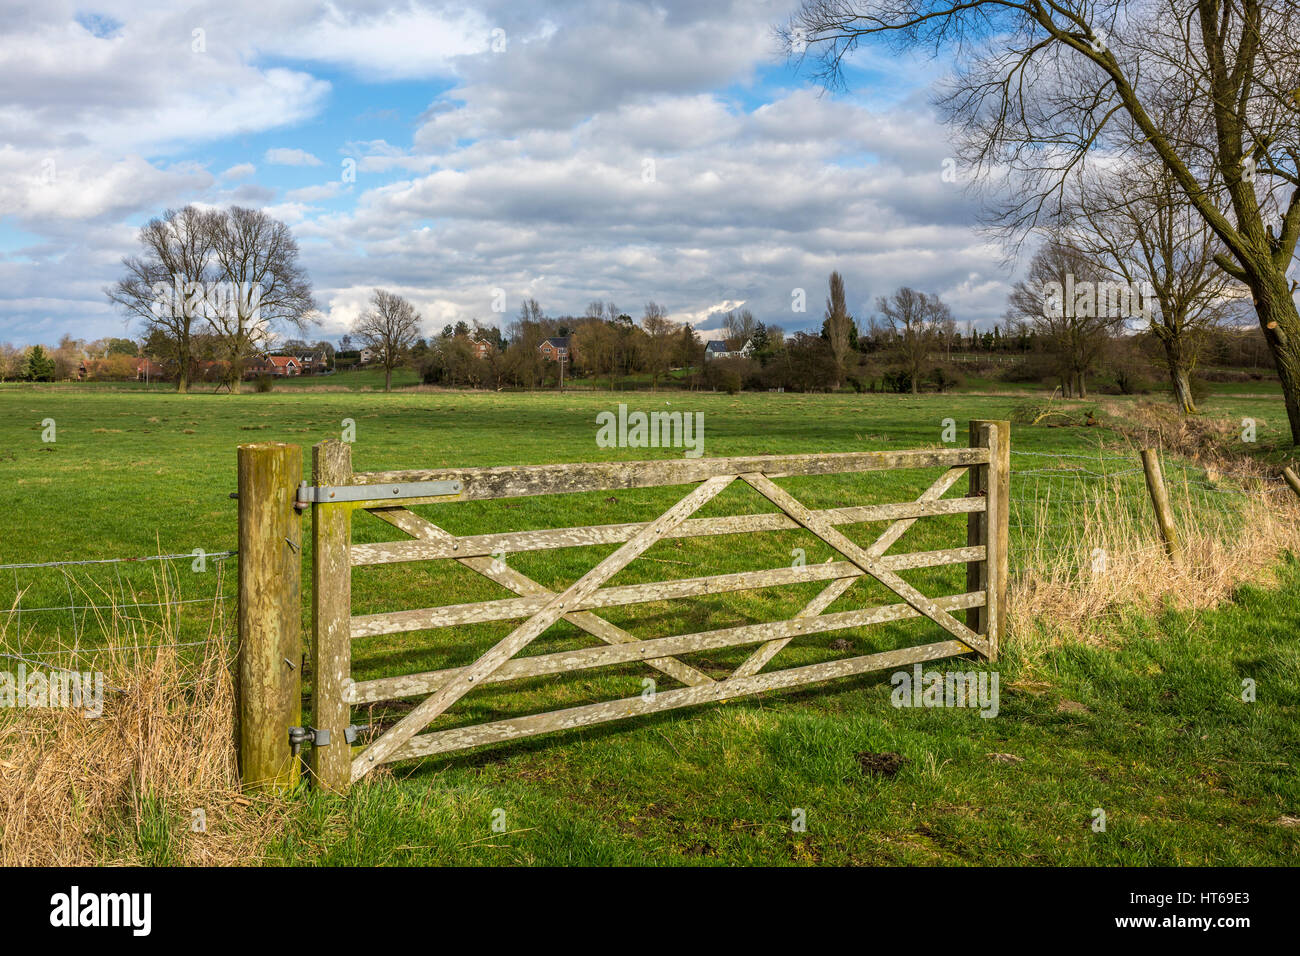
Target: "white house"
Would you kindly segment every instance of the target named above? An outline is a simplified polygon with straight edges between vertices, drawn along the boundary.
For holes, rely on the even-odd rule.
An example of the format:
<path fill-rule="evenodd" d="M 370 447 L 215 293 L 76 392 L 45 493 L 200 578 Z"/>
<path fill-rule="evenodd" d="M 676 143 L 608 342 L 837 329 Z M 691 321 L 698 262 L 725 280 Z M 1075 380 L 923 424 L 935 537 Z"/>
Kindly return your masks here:
<path fill-rule="evenodd" d="M 711 340 L 705 345 L 705 360 L 723 358 L 748 357 L 751 353 L 752 340 L 746 342 L 742 348 L 734 351 L 728 350 L 726 342 L 722 340 Z"/>

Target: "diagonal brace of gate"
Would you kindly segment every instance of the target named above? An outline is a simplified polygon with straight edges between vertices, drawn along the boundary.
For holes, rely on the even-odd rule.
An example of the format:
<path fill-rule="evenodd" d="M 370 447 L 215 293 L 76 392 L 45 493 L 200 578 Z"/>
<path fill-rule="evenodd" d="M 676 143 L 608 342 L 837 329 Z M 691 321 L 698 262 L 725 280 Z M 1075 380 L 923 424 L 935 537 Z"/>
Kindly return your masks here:
<path fill-rule="evenodd" d="M 484 557 L 457 558 L 459 563 L 522 596 L 553 597 L 555 592 L 494 558 Z M 456 540 L 454 536 L 428 520 L 404 508 L 370 509 L 371 514 L 409 534 L 423 540 L 450 542 Z M 576 611 L 563 616 L 565 620 L 609 644 L 633 643 L 640 639 L 611 622 L 589 611 Z M 715 679 L 673 657 L 645 661 L 648 665 L 688 685 L 712 683 Z"/>
<path fill-rule="evenodd" d="M 565 606 L 586 598 L 608 580 L 735 480 L 735 475 L 723 475 L 706 480 L 563 592 L 558 594 L 544 607 L 426 699 L 371 745 L 353 761 L 350 779 L 354 782 L 381 763 L 392 753 L 565 615 Z"/>
<path fill-rule="evenodd" d="M 731 677 L 746 677 L 757 675 L 794 637 L 784 637 L 769 641 L 757 649 L 737 668 Z M 858 578 L 852 577 L 833 581 L 795 616 L 801 618 L 816 617 L 828 608 L 852 586 Z M 879 558 L 915 523 L 917 518 L 895 520 L 866 551 L 872 558 Z M 958 466 L 950 469 L 917 498 L 918 503 L 937 500 L 956 483 L 959 478 L 968 472 L 967 466 Z"/>
<path fill-rule="evenodd" d="M 812 512 L 796 499 L 761 473 L 748 473 L 741 476 L 743 480 L 801 525 L 900 597 L 916 610 L 942 627 L 972 649 L 988 654 L 989 646 L 986 640 L 958 621 L 898 575 L 882 566 L 864 549 L 847 538 L 824 518 Z"/>

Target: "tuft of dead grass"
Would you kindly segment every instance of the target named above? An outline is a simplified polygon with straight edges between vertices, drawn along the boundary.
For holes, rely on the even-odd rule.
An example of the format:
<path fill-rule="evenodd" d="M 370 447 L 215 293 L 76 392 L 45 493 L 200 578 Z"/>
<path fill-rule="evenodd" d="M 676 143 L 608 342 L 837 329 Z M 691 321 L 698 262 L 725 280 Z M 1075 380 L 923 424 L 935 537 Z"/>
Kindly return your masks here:
<path fill-rule="evenodd" d="M 1191 460 L 1215 473 L 1234 476 L 1240 479 L 1252 479 L 1266 476 L 1266 467 L 1241 451 L 1240 423 L 1198 415 L 1186 416 L 1168 402 L 1142 400 L 1122 405 L 1107 401 L 1101 405 L 1109 428 L 1128 439 L 1136 448 L 1151 447 Z M 1259 424 L 1267 424 L 1260 418 Z"/>
<path fill-rule="evenodd" d="M 1071 640 L 1107 644 L 1113 625 L 1127 613 L 1149 613 L 1162 607 L 1206 608 L 1225 600 L 1243 583 L 1267 586 L 1272 579 L 1270 569 L 1285 552 L 1300 553 L 1300 503 L 1285 488 L 1224 494 L 1222 507 L 1211 507 L 1184 482 L 1167 482 L 1184 552 L 1183 562 L 1174 562 L 1166 555 L 1146 493 L 1112 483 L 1070 508 L 1065 521 L 1049 496 L 1036 501 L 1022 527 L 1017 551 L 1013 555 L 1009 607 L 1010 637 L 1030 659 L 1047 648 Z"/>
<path fill-rule="evenodd" d="M 231 644 L 216 633 L 194 653 L 182 655 L 173 636 L 175 623 L 168 618 L 147 634 L 137 621 L 113 610 L 108 641 L 94 656 L 94 667 L 104 674 L 105 692 L 102 715 L 90 718 L 73 709 L 0 708 L 0 866 L 49 865 L 225 865 L 258 863 L 285 814 L 285 803 L 276 797 L 251 798 L 240 793 L 233 741 L 235 715 Z M 203 833 L 192 827 L 198 809 L 206 820 Z M 3 667 L 15 669 L 18 661 L 5 659 Z M 29 672 L 41 662 L 28 661 Z"/>

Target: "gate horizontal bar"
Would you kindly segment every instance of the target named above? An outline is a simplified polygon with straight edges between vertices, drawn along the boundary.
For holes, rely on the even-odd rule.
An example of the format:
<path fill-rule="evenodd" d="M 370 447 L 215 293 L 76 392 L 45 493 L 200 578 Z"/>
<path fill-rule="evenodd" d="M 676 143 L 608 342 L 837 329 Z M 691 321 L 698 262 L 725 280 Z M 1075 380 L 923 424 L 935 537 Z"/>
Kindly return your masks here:
<path fill-rule="evenodd" d="M 522 553 L 531 551 L 618 543 L 629 540 L 646 522 L 484 534 L 439 540 L 413 540 L 375 543 L 352 543 L 351 562 L 353 566 L 367 566 L 425 560 Z M 987 499 L 981 496 L 835 508 L 817 512 L 836 525 L 984 512 L 987 507 Z M 751 532 L 796 529 L 801 526 L 780 511 L 747 515 L 690 519 L 664 535 L 664 539 L 711 536 Z"/>
<path fill-rule="evenodd" d="M 823 475 L 877 470 L 987 464 L 989 450 L 977 447 L 798 455 L 750 456 L 731 458 L 670 459 L 634 462 L 570 463 L 530 466 L 509 466 L 358 473 L 352 477 L 359 482 L 378 485 L 436 480 L 454 480 L 463 482 L 462 501 L 678 485 L 745 473 L 761 473 L 773 478 L 801 475 Z"/>
<path fill-rule="evenodd" d="M 849 562 L 841 561 L 801 566 L 664 581 L 606 587 L 568 608 L 569 613 L 595 609 L 839 578 L 861 576 L 861 570 Z M 553 593 L 413 610 L 352 616 L 350 633 L 353 639 L 372 636 L 521 618 L 536 613 L 549 601 Z M 904 570 L 985 560 L 984 546 L 968 546 L 940 551 L 916 552 L 885 556 L 877 563 L 891 570 Z"/>
<path fill-rule="evenodd" d="M 904 620 L 922 616 L 906 603 L 756 624 L 742 625 L 708 631 L 512 659 L 486 678 L 484 684 L 569 672 L 598 667 L 722 649 L 786 638 Z M 346 692 L 345 701 L 359 704 L 429 693 L 460 673 L 464 668 L 450 669 L 353 683 Z M 983 592 L 937 597 L 934 603 L 945 610 L 959 610 L 982 606 L 986 600 Z"/>
<path fill-rule="evenodd" d="M 412 738 L 388 756 L 384 763 L 470 748 L 502 741 L 569 729 L 814 683 L 900 666 L 970 653 L 970 649 L 960 641 L 953 640 L 781 670 L 748 677 L 736 677 L 710 684 L 658 692 L 651 696 L 640 696 L 424 734 Z"/>

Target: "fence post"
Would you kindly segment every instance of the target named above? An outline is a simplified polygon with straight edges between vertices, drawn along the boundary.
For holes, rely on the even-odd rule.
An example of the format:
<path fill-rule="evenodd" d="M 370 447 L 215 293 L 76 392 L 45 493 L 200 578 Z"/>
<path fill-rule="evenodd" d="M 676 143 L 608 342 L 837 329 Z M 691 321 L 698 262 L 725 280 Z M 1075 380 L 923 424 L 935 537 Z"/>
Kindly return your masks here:
<path fill-rule="evenodd" d="M 1147 448 L 1141 450 L 1141 458 L 1148 488 L 1153 504 L 1159 528 L 1168 556 L 1176 562 L 1182 563 L 1183 554 L 1162 473 L 1159 457 L 1155 449 Z"/>
<path fill-rule="evenodd" d="M 313 549 L 313 648 L 312 727 L 330 732 L 329 745 L 312 747 L 310 759 L 315 785 L 334 791 L 344 791 L 349 787 L 351 772 L 351 749 L 345 735 L 350 722 L 350 706 L 342 699 L 351 672 L 351 594 L 350 531 L 351 504 L 313 504 L 312 509 Z M 343 485 L 352 481 L 351 445 L 330 439 L 313 446 L 313 483 L 318 486 Z"/>
<path fill-rule="evenodd" d="M 293 786 L 299 777 L 299 761 L 293 756 L 288 729 L 301 723 L 301 520 L 293 505 L 302 470 L 301 448 L 283 443 L 259 443 L 238 446 L 238 585 L 237 744 L 241 781 L 250 789 L 275 789 Z"/>
<path fill-rule="evenodd" d="M 968 546 L 985 546 L 987 561 L 967 564 L 967 591 L 986 591 L 987 601 L 985 607 L 969 609 L 966 613 L 968 626 L 977 633 L 989 635 L 990 650 L 989 659 L 996 660 L 1000 639 L 1005 632 L 1009 573 L 1008 531 L 1009 523 L 1010 422 L 1002 420 L 971 420 L 969 424 L 970 446 L 988 448 L 992 454 L 989 466 L 974 466 L 969 469 L 969 496 L 985 495 L 988 500 L 987 511 L 968 514 Z"/>
<path fill-rule="evenodd" d="M 1300 479 L 1290 466 L 1282 468 L 1282 475 L 1286 482 L 1294 493 L 1300 497 Z"/>

